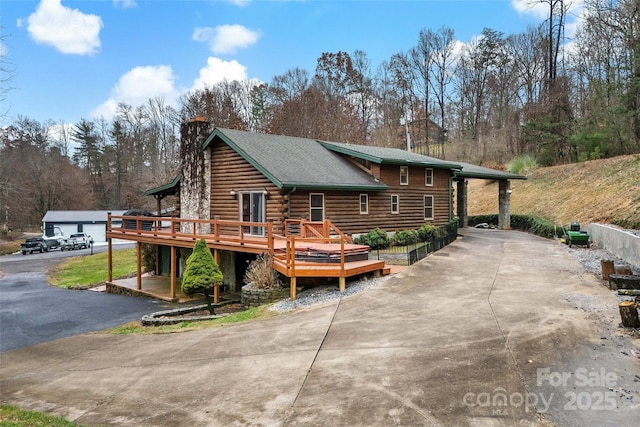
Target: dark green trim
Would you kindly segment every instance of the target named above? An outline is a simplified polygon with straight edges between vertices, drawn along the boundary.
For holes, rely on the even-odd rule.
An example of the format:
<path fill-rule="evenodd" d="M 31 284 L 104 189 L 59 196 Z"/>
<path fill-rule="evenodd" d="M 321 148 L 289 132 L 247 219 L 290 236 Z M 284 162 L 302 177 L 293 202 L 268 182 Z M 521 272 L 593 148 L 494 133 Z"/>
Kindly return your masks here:
<path fill-rule="evenodd" d="M 326 141 L 322 141 L 318 140 L 318 142 L 328 149 L 335 152 L 352 156 L 360 159 L 370 161 L 379 164 L 389 164 L 413 166 L 421 166 L 434 168 L 459 170 L 463 167 L 456 163 L 452 163 L 441 161 L 437 159 L 430 160 L 428 156 L 417 155 L 417 154 L 408 152 L 411 158 L 398 159 L 396 158 L 376 156 L 371 154 L 364 153 L 346 144 L 333 143 Z M 385 149 L 382 147 L 377 147 L 380 149 Z M 401 152 L 403 150 L 397 150 Z"/>
<path fill-rule="evenodd" d="M 219 138 L 236 152 L 245 160 L 251 164 L 256 169 L 274 184 L 278 188 L 284 188 L 284 184 L 277 179 L 266 169 L 263 166 L 250 156 L 222 132 L 217 127 L 205 141 L 202 146 L 203 152 L 217 136 Z"/>
<path fill-rule="evenodd" d="M 182 178 L 182 174 L 178 174 L 171 183 L 166 184 L 162 186 L 150 189 L 144 192 L 145 195 L 175 195 L 177 188 L 179 188 L 179 184 Z"/>
<path fill-rule="evenodd" d="M 288 182 L 284 184 L 284 188 L 289 188 L 317 190 L 327 190 L 362 191 L 384 191 L 388 189 L 388 186 L 384 184 L 367 186 L 359 185 L 351 185 L 347 184 L 343 185 L 335 184 L 324 184 L 320 183 L 316 184 L 302 183 L 292 183 Z"/>

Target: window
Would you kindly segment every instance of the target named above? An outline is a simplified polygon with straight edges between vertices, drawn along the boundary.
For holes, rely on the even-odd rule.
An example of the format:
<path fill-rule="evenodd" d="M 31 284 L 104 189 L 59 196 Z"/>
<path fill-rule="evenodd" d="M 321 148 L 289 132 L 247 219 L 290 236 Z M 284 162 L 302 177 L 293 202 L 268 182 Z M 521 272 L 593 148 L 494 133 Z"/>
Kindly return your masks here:
<path fill-rule="evenodd" d="M 312 193 L 310 195 L 310 221 L 315 222 L 323 222 L 325 217 L 324 212 L 324 194 Z"/>
<path fill-rule="evenodd" d="M 368 195 L 366 194 L 360 194 L 360 214 L 368 214 Z"/>
<path fill-rule="evenodd" d="M 408 167 L 406 166 L 401 166 L 400 169 L 400 185 L 408 185 L 409 181 L 408 174 Z"/>
<path fill-rule="evenodd" d="M 391 195 L 391 213 L 394 214 L 398 214 L 399 212 L 399 196 L 397 195 Z"/>
<path fill-rule="evenodd" d="M 424 196 L 424 219 L 427 220 L 432 220 L 434 217 L 434 196 Z"/>
<path fill-rule="evenodd" d="M 240 210 L 241 220 L 244 222 L 265 222 L 265 211 L 266 209 L 265 196 L 262 191 L 257 192 L 240 192 Z M 266 228 L 258 226 L 252 226 L 250 227 L 244 227 L 244 231 L 250 233 L 248 234 L 263 236 Z"/>
<path fill-rule="evenodd" d="M 425 186 L 433 186 L 433 169 L 429 168 L 425 169 Z"/>

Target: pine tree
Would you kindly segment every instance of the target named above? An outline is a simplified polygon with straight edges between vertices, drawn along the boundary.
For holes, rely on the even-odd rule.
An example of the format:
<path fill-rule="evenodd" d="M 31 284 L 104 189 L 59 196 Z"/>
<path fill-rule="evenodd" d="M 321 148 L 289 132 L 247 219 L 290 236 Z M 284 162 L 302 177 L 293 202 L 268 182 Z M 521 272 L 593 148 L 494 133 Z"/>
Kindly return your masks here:
<path fill-rule="evenodd" d="M 213 290 L 215 285 L 219 285 L 223 279 L 223 275 L 219 268 L 204 239 L 200 239 L 195 245 L 193 252 L 186 261 L 186 269 L 182 278 L 181 288 L 183 293 L 190 296 L 196 293 L 203 292 L 206 299 L 208 308 L 211 314 L 215 314 L 210 295 Z"/>

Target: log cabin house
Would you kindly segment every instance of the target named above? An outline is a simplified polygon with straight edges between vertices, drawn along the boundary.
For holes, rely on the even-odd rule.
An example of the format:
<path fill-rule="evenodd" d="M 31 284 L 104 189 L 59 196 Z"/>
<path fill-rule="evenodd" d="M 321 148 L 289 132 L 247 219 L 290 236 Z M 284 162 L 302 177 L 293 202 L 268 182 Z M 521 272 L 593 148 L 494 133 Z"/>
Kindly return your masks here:
<path fill-rule="evenodd" d="M 205 237 L 224 274 L 226 289 L 239 291 L 247 262 L 259 253 L 270 252 L 274 257 L 274 267 L 291 280 L 291 298 L 295 299 L 296 277 L 337 277 L 343 290 L 345 278 L 371 272 L 378 274 L 385 272 L 384 262 L 367 260 L 368 247 L 352 244 L 351 236 L 368 232 L 378 227 L 390 232 L 419 228 L 425 221 L 437 226 L 443 225 L 453 218 L 452 187 L 455 177 L 464 169 L 461 165 L 401 150 L 217 128 L 210 131 L 209 124 L 201 119 L 182 124 L 181 143 L 182 172 L 172 183 L 145 192 L 157 199 L 160 213 L 160 201 L 168 195 L 177 195 L 177 217 L 161 219 L 139 218 L 135 231 L 125 227 L 109 230 L 108 237 L 133 240 L 158 245 L 158 273 L 168 273 L 175 290 L 175 277 L 179 275 L 178 247 L 191 248 L 200 237 Z"/>

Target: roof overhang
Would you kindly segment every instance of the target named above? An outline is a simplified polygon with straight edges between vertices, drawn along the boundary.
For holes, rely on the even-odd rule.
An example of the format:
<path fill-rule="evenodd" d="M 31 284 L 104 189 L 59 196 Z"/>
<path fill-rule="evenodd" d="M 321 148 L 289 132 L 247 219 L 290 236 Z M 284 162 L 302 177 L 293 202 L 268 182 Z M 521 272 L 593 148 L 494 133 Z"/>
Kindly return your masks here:
<path fill-rule="evenodd" d="M 286 186 L 274 176 L 259 163 L 249 155 L 235 143 L 230 138 L 217 128 L 215 128 L 213 132 L 209 135 L 202 145 L 202 149 L 203 151 L 213 142 L 216 137 L 220 139 L 243 158 L 268 179 L 278 188 L 283 188 Z"/>
<path fill-rule="evenodd" d="M 162 186 L 150 189 L 145 191 L 144 194 L 156 197 L 160 197 L 162 198 L 167 196 L 176 195 L 180 187 L 180 182 L 182 178 L 182 174 L 178 174 L 173 181 L 169 183 Z"/>

